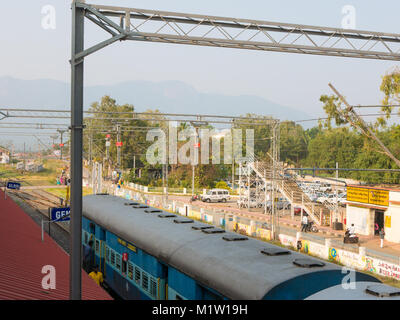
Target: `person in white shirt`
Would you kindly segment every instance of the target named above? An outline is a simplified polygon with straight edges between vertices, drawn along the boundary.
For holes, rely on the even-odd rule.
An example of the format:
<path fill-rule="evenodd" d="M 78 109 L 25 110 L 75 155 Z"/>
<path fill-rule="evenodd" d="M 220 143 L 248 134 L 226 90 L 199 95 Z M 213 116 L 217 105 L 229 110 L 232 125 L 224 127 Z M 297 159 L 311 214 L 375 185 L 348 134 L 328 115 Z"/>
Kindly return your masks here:
<path fill-rule="evenodd" d="M 353 223 L 349 229 L 349 236 L 352 237 L 350 236 L 355 236 L 355 228 Z"/>
<path fill-rule="evenodd" d="M 308 218 L 305 214 L 302 219 L 302 227 L 301 231 L 307 232 L 306 230 L 307 228 L 308 222 Z"/>

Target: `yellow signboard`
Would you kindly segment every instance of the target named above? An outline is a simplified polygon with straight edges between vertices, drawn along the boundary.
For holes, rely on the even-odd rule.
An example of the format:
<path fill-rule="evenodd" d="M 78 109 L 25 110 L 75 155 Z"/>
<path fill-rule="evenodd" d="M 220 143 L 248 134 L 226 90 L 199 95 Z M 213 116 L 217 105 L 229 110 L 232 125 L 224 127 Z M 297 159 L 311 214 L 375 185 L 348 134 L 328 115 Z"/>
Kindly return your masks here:
<path fill-rule="evenodd" d="M 133 251 L 136 252 L 136 247 L 130 243 L 125 241 L 126 240 L 123 240 L 119 238 L 117 239 L 118 243 L 119 243 L 124 246 Z"/>
<path fill-rule="evenodd" d="M 347 187 L 347 200 L 349 201 L 365 203 L 378 205 L 385 206 L 389 206 L 389 191 L 385 190 L 377 189 L 362 188 L 352 187 Z"/>
<path fill-rule="evenodd" d="M 385 228 L 391 228 L 391 216 L 385 216 Z"/>
<path fill-rule="evenodd" d="M 352 187 L 348 187 L 347 190 L 347 201 L 352 201 L 356 202 L 369 203 L 369 190 L 367 189 L 358 188 Z"/>

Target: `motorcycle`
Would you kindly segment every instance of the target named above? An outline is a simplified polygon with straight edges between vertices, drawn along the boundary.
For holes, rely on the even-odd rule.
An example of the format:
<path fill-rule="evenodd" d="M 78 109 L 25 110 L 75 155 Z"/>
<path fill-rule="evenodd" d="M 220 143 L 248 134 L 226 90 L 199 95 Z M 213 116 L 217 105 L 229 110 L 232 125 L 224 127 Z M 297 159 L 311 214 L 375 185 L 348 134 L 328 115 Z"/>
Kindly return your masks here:
<path fill-rule="evenodd" d="M 312 221 L 308 223 L 306 227 L 306 232 L 312 232 L 316 233 L 318 232 L 318 228 L 316 226 L 313 221 Z"/>
<path fill-rule="evenodd" d="M 347 229 L 344 236 L 344 243 L 358 243 L 359 241 L 359 239 L 357 235 L 355 234 L 350 234 L 350 230 L 348 229 Z"/>
<path fill-rule="evenodd" d="M 199 200 L 199 196 L 196 194 L 197 195 L 194 195 L 191 197 L 191 201 L 194 201 Z"/>

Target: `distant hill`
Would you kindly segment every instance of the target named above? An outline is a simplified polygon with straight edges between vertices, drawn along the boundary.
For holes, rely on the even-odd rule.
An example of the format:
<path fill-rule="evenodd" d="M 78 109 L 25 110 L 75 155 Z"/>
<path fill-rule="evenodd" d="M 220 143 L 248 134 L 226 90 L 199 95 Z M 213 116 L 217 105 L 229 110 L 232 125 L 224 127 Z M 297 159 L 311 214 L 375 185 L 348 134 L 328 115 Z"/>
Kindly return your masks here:
<path fill-rule="evenodd" d="M 282 120 L 297 120 L 310 118 L 309 114 L 293 107 L 283 106 L 255 95 L 226 95 L 215 93 L 200 93 L 192 86 L 180 81 L 164 81 L 160 82 L 140 81 L 128 81 L 113 85 L 91 86 L 85 86 L 84 106 L 86 110 L 94 101 L 99 101 L 102 96 L 108 95 L 117 100 L 118 104 L 130 103 L 134 105 L 136 111 L 144 111 L 148 109 L 158 109 L 162 112 L 179 113 L 191 113 L 223 115 L 242 115 L 248 113 L 253 113 L 263 115 L 269 115 Z M 45 108 L 65 109 L 69 107 L 70 101 L 70 84 L 59 81 L 46 79 L 30 80 L 23 80 L 10 77 L 0 77 L 0 107 Z"/>

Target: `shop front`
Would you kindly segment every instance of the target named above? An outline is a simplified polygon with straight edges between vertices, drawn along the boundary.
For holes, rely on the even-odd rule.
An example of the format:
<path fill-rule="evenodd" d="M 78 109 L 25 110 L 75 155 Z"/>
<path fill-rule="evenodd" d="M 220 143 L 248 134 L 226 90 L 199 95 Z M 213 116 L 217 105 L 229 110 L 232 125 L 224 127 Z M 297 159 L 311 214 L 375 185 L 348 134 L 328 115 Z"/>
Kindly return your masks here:
<path fill-rule="evenodd" d="M 384 216 L 385 211 L 388 209 L 389 201 L 389 191 L 387 190 L 368 187 L 352 186 L 348 186 L 347 189 L 346 216 L 346 224 L 348 227 L 354 224 L 357 233 L 364 235 L 376 235 L 383 226 Z"/>

